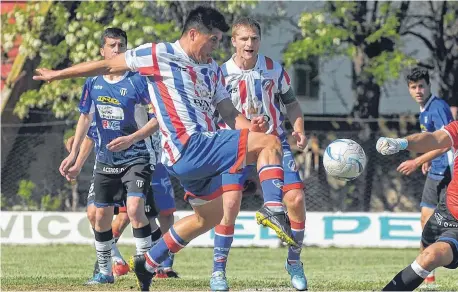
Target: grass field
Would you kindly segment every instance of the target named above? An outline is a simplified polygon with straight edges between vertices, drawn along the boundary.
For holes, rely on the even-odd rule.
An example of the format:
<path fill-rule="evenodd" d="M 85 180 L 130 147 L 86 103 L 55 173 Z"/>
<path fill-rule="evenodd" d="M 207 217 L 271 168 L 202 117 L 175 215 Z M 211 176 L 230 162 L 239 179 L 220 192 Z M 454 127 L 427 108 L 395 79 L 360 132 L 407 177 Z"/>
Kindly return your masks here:
<path fill-rule="evenodd" d="M 92 246 L 76 245 L 38 246 L 3 246 L 1 248 L 1 290 L 52 290 L 56 291 L 81 290 L 136 290 L 133 273 L 118 279 L 114 285 L 95 287 L 89 287 L 82 285 L 91 275 L 95 254 Z M 309 290 L 333 291 L 340 290 L 379 290 L 401 269 L 413 261 L 418 251 L 413 249 L 365 249 L 307 248 L 302 251 L 305 270 L 309 283 Z M 259 248 L 233 248 L 230 255 L 227 274 L 231 290 L 257 290 L 280 291 L 291 290 L 288 275 L 282 266 L 287 252 L 286 248 L 277 249 Z M 212 248 L 187 248 L 176 255 L 175 266 L 182 279 L 163 279 L 154 281 L 151 289 L 157 291 L 171 291 L 208 290 L 212 264 Z M 458 272 L 441 268 L 437 272 L 437 280 L 440 285 L 439 290 L 458 291 Z M 126 257 L 134 251 L 134 246 L 120 246 L 121 251 Z"/>

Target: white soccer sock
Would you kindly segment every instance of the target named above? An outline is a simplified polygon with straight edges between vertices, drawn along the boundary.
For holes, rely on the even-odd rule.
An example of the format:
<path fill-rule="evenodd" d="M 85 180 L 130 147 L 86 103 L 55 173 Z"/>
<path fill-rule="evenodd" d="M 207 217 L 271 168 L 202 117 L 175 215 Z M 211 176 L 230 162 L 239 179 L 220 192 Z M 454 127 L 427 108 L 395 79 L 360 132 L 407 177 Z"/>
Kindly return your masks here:
<path fill-rule="evenodd" d="M 116 262 L 122 261 L 125 262 L 116 244 L 115 239 L 113 239 L 111 249 L 111 256 L 113 261 Z"/>
<path fill-rule="evenodd" d="M 146 253 L 146 252 L 151 248 L 152 244 L 151 236 L 149 234 L 147 237 L 141 238 L 135 238 L 136 249 L 136 253 L 137 255 Z"/>
<path fill-rule="evenodd" d="M 105 275 L 112 275 L 112 267 L 111 256 L 112 240 L 108 240 L 110 241 L 101 242 L 95 241 L 95 243 L 97 258 L 99 266 L 100 272 L 101 273 Z"/>
<path fill-rule="evenodd" d="M 411 267 L 415 273 L 419 276 L 424 279 L 430 274 L 430 271 L 428 271 L 424 269 L 420 266 L 416 260 L 411 264 Z"/>

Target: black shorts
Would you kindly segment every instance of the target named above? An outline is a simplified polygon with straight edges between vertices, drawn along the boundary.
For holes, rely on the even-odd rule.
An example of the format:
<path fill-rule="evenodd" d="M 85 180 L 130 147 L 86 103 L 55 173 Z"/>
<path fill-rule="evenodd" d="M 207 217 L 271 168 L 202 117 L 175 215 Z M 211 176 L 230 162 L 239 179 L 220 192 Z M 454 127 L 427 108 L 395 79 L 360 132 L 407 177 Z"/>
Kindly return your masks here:
<path fill-rule="evenodd" d="M 427 177 L 424 186 L 420 207 L 425 207 L 435 209 L 440 200 L 445 196 L 446 188 L 450 181 L 450 177 L 446 176 L 441 180 L 437 180 Z"/>
<path fill-rule="evenodd" d="M 449 215 L 444 214 L 441 210 L 436 210 L 434 213 L 426 223 L 423 231 L 421 240 L 422 244 L 425 248 L 436 242 L 444 242 L 448 243 L 451 247 L 453 252 L 453 259 L 451 263 L 444 268 L 452 269 L 456 269 L 458 266 L 458 220 L 454 219 Z"/>
<path fill-rule="evenodd" d="M 153 190 L 152 187 L 149 187 L 147 195 L 145 205 L 145 213 L 148 218 L 157 217 L 159 213 L 158 209 L 157 209 L 153 194 Z M 127 197 L 127 193 L 125 191 L 123 197 L 122 201 L 118 202 L 115 203 L 114 212 L 115 215 L 118 215 L 120 213 L 125 213 L 127 212 L 126 201 Z M 92 179 L 88 194 L 87 201 L 87 206 L 94 204 L 95 194 L 93 190 L 94 186 L 93 187 L 94 183 Z"/>

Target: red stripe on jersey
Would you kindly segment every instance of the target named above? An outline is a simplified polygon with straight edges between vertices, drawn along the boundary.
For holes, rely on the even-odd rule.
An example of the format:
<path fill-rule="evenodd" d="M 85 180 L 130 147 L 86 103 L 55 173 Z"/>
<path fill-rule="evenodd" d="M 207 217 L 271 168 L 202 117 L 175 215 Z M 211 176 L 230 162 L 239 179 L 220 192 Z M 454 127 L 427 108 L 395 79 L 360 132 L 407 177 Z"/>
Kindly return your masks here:
<path fill-rule="evenodd" d="M 189 136 L 186 131 L 185 127 L 178 115 L 172 99 L 169 92 L 167 86 L 163 83 L 163 79 L 161 75 L 155 75 L 154 78 L 159 90 L 160 97 L 165 106 L 166 111 L 172 123 L 172 126 L 175 128 L 178 138 L 182 144 L 182 145 L 186 145 L 189 138 Z M 154 71 L 160 72 L 159 67 L 157 60 L 156 49 L 156 44 L 153 42 L 152 49 L 153 63 Z"/>
<path fill-rule="evenodd" d="M 284 75 L 284 77 L 288 85 L 290 85 L 290 78 L 286 70 L 283 69 Z"/>
<path fill-rule="evenodd" d="M 272 59 L 268 58 L 270 57 L 265 57 L 266 67 L 268 70 L 272 70 L 273 68 L 273 63 Z"/>
<path fill-rule="evenodd" d="M 275 105 L 275 97 L 273 93 L 272 95 L 272 91 L 274 84 L 274 82 L 271 82 L 269 85 L 268 89 L 267 87 L 267 92 L 270 100 L 269 105 L 270 116 L 272 117 L 273 125 L 273 129 L 276 130 L 277 130 L 278 125 L 277 124 L 277 115 Z"/>
<path fill-rule="evenodd" d="M 139 73 L 143 76 L 152 76 L 156 75 L 157 76 L 161 74 L 155 64 L 157 64 L 155 61 L 153 52 L 153 48 L 155 48 L 156 43 L 152 43 L 152 50 L 153 66 L 139 68 Z"/>
<path fill-rule="evenodd" d="M 167 152 L 169 155 L 170 159 L 172 163 L 175 163 L 176 161 L 173 155 L 173 153 L 171 149 L 169 144 L 166 142 L 165 141 L 164 148 Z"/>
<path fill-rule="evenodd" d="M 245 115 L 245 111 L 244 106 L 246 103 L 247 93 L 246 82 L 245 80 L 241 80 L 239 83 L 239 91 L 242 107 L 242 114 Z"/>
<path fill-rule="evenodd" d="M 187 67 L 190 73 L 191 79 L 194 85 L 194 87 L 195 95 L 199 97 L 199 95 L 196 89 L 197 74 L 196 73 L 193 68 L 194 67 L 188 66 Z M 213 131 L 212 122 L 212 121 L 205 112 L 201 111 L 204 116 L 205 122 L 206 122 L 208 131 Z"/>
<path fill-rule="evenodd" d="M 221 82 L 224 87 L 226 86 L 226 82 L 221 68 L 218 68 L 218 78 L 219 78 Z"/>

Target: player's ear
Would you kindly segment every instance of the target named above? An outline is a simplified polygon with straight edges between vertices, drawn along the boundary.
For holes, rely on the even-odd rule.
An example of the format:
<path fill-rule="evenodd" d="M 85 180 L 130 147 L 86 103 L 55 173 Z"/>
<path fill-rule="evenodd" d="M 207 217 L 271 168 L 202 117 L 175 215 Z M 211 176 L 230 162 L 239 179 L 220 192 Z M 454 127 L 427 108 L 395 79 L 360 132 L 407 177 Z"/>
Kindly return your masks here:
<path fill-rule="evenodd" d="M 192 28 L 191 28 L 188 33 L 189 35 L 189 39 L 190 37 L 191 41 L 194 41 L 196 39 L 197 35 L 197 33 L 198 33 L 196 29 Z"/>
<path fill-rule="evenodd" d="M 103 48 L 100 48 L 100 53 L 103 58 L 104 56 L 104 52 Z"/>
<path fill-rule="evenodd" d="M 234 36 L 231 37 L 231 42 L 233 47 L 236 47 L 236 41 Z"/>

